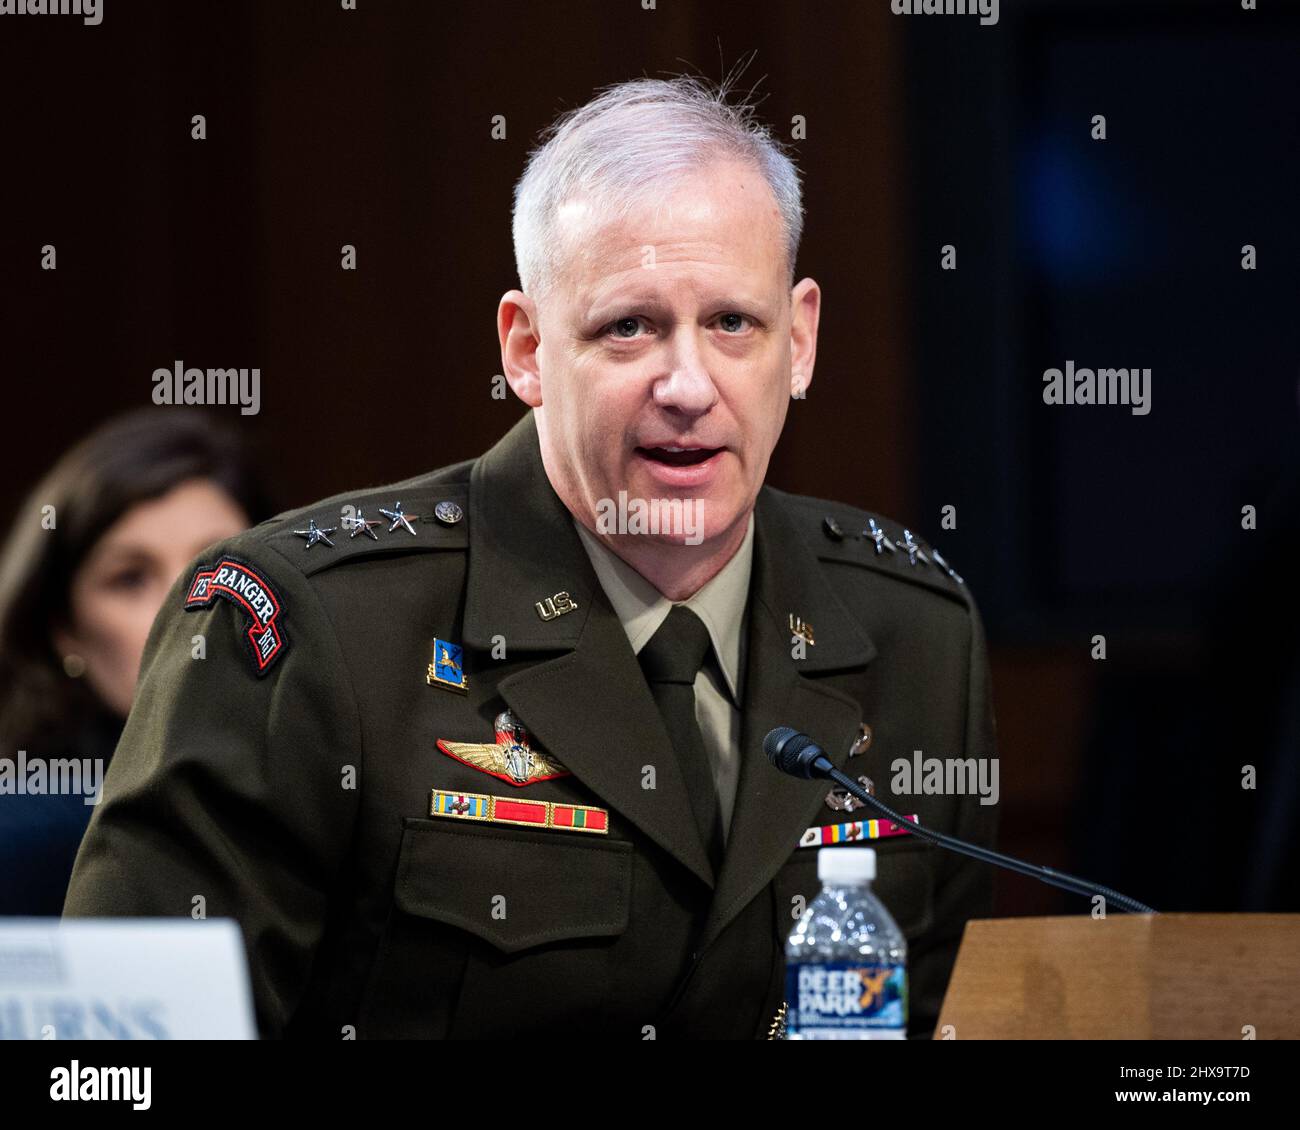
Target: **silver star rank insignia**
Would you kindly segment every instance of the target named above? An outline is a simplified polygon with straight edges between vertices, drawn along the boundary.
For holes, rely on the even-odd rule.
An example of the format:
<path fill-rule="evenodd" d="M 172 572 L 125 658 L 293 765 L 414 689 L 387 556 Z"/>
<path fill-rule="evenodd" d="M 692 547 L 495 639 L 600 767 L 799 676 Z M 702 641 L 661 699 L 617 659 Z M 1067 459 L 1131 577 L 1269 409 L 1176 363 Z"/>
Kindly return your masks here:
<path fill-rule="evenodd" d="M 329 539 L 328 534 L 336 532 L 336 527 L 322 529 L 318 527 L 313 519 L 309 519 L 308 529 L 304 530 L 294 530 L 293 534 L 306 538 L 304 549 L 309 549 L 318 542 L 322 542 L 328 546 L 333 547 L 334 543 Z"/>
<path fill-rule="evenodd" d="M 411 517 L 404 513 L 401 502 L 397 501 L 392 510 L 380 508 L 379 512 L 391 522 L 388 532 L 393 532 L 400 526 L 406 529 L 414 537 L 417 532 L 411 524 Z"/>
<path fill-rule="evenodd" d="M 374 532 L 373 527 L 383 524 L 378 520 L 368 520 L 364 518 L 362 507 L 358 507 L 355 517 L 344 520 L 344 525 L 351 530 L 349 537 L 354 538 L 360 533 L 374 540 L 379 540 Z"/>

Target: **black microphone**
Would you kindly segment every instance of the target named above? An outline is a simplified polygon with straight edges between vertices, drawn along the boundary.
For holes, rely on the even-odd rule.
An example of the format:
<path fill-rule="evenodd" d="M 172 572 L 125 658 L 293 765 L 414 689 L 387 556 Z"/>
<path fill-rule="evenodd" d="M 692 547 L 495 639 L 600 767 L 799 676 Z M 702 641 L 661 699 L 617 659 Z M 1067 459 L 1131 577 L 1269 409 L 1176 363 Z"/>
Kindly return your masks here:
<path fill-rule="evenodd" d="M 900 815 L 863 789 L 861 785 L 836 769 L 821 747 L 806 735 L 788 727 L 778 727 L 768 732 L 763 743 L 764 752 L 776 768 L 793 776 L 809 779 L 820 777 L 832 780 L 887 819 L 921 837 L 944 847 L 1005 868 L 1080 895 L 1102 895 L 1108 906 L 1112 903 L 1129 913 L 1156 914 L 1153 909 L 1114 890 L 1040 865 L 1034 865 L 924 827 Z"/>

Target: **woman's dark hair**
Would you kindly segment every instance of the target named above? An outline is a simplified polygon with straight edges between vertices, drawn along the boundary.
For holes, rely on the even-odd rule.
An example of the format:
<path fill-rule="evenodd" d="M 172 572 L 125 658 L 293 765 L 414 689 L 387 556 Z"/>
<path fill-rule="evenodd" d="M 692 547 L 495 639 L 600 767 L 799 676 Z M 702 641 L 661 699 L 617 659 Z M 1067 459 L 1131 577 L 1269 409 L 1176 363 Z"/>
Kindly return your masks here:
<path fill-rule="evenodd" d="M 268 516 L 269 505 L 234 433 L 195 409 L 145 408 L 109 420 L 64 454 L 24 501 L 15 527 L 0 553 L 0 744 L 0 755 L 13 757 L 15 743 L 37 747 L 64 740 L 89 718 L 106 711 L 82 679 L 68 678 L 50 639 L 52 626 L 68 622 L 70 589 L 75 574 L 101 536 L 134 505 L 159 497 L 187 479 L 210 479 L 240 505 L 253 524 Z M 46 529 L 41 518 L 53 506 L 54 526 Z"/>

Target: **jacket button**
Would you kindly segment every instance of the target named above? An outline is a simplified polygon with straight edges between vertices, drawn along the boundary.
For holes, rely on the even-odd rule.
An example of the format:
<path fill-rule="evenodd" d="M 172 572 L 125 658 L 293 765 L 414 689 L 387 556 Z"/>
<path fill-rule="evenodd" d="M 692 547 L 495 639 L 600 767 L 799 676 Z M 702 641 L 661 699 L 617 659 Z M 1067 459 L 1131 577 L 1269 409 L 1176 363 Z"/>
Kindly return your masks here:
<path fill-rule="evenodd" d="M 463 519 L 463 511 L 461 507 L 451 500 L 441 500 L 435 507 L 434 514 L 438 521 L 446 525 L 454 525 Z"/>

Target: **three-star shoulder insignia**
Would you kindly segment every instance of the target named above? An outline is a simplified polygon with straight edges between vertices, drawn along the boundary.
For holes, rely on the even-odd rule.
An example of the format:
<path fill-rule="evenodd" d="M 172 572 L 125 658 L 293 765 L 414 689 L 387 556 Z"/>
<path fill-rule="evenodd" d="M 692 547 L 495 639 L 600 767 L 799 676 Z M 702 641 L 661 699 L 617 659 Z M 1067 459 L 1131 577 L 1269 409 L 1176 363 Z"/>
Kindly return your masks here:
<path fill-rule="evenodd" d="M 967 602 L 970 598 L 964 579 L 939 550 L 924 542 L 908 527 L 895 524 L 877 515 L 835 503 L 806 498 L 797 498 L 817 532 L 814 537 L 815 550 L 822 559 L 857 563 L 949 594 Z"/>
<path fill-rule="evenodd" d="M 409 484 L 326 499 L 309 507 L 276 517 L 258 529 L 262 539 L 295 562 L 306 576 L 352 560 L 373 556 L 466 548 L 468 544 L 468 483 L 434 483 L 413 490 Z"/>

